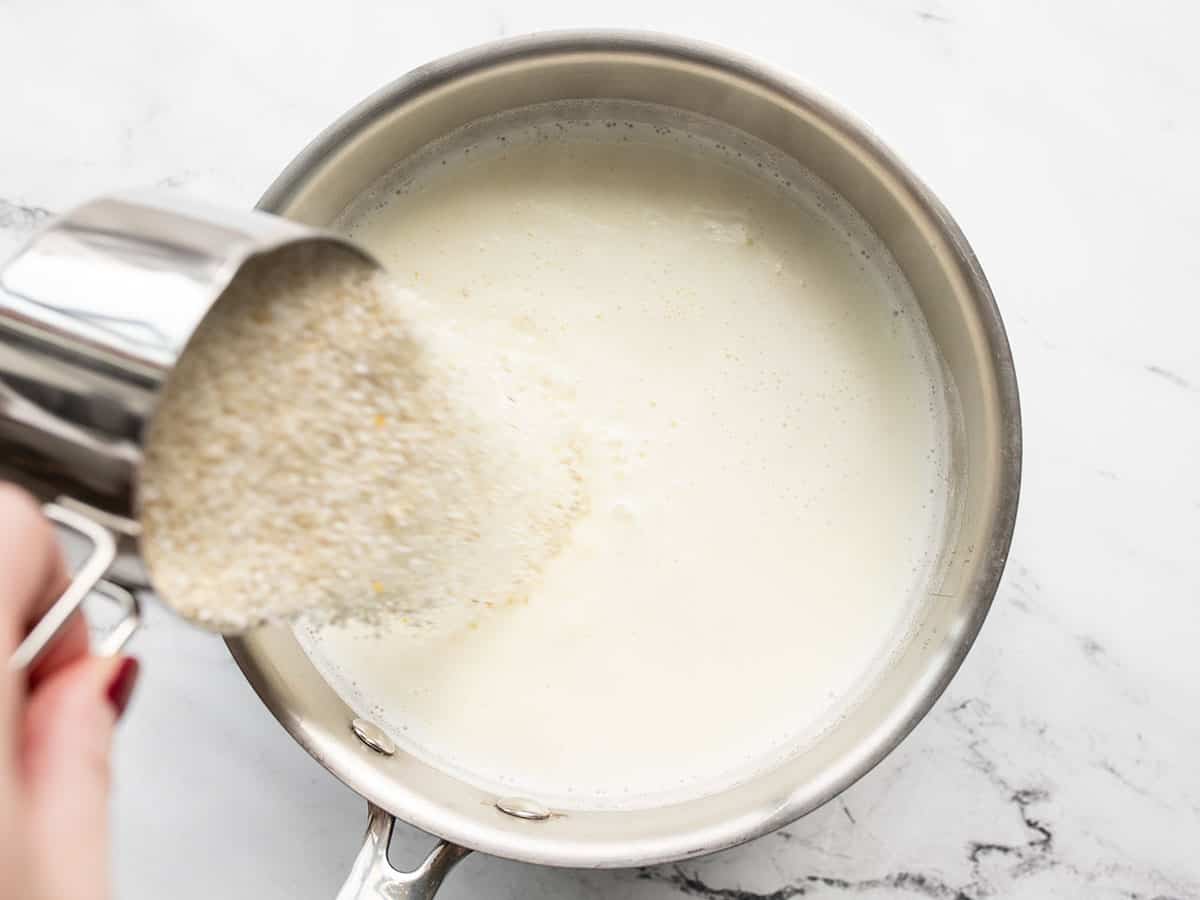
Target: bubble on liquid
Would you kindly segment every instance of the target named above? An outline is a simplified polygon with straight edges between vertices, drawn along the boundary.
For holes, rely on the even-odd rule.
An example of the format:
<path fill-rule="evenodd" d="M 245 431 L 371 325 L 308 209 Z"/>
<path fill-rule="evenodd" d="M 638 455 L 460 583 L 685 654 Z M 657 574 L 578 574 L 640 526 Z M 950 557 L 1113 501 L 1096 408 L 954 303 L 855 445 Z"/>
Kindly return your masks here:
<path fill-rule="evenodd" d="M 627 499 L 620 499 L 612 504 L 611 509 L 613 516 L 616 520 L 625 524 L 632 524 L 638 517 L 638 513 L 634 503 Z"/>

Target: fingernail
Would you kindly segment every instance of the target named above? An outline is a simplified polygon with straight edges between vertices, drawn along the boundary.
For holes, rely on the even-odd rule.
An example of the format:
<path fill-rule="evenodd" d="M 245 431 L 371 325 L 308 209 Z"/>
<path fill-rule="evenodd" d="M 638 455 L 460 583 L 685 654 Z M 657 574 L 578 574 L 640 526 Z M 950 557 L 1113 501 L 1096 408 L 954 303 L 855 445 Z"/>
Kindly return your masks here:
<path fill-rule="evenodd" d="M 118 666 L 108 686 L 107 696 L 119 719 L 127 706 L 136 684 L 140 666 L 138 660 L 132 657 L 125 657 Z"/>

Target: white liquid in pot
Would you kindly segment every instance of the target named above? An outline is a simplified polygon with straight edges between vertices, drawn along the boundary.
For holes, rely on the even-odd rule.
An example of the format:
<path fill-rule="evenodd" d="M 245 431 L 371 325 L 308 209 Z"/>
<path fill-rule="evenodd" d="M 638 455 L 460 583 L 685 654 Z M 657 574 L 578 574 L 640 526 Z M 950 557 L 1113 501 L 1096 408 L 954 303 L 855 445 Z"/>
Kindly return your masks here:
<path fill-rule="evenodd" d="M 459 625 L 434 632 L 399 628 L 381 639 L 349 626 L 301 636 L 318 665 L 354 708 L 385 726 L 409 752 L 500 793 L 526 795 L 560 807 L 636 807 L 726 787 L 804 745 L 830 724 L 904 636 L 937 546 L 947 502 L 948 419 L 942 386 L 920 315 L 892 261 L 857 218 L 814 182 L 777 175 L 741 157 L 650 127 L 617 122 L 517 131 L 409 170 L 350 213 L 345 228 L 374 251 L 398 279 L 441 306 L 465 338 L 535 356 L 575 387 L 572 408 L 586 438 L 581 472 L 591 508 L 531 594 L 473 608 Z"/>

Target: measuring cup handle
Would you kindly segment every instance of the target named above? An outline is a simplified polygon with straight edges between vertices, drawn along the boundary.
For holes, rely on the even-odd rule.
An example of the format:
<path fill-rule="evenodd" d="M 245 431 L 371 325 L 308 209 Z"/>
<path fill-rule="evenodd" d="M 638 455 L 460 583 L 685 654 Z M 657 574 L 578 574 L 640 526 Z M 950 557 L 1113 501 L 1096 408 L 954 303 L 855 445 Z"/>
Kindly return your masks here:
<path fill-rule="evenodd" d="M 347 880 L 337 895 L 336 900 L 432 900 L 448 872 L 471 851 L 442 840 L 413 872 L 401 872 L 394 868 L 388 860 L 387 855 L 395 820 L 393 816 L 372 804 L 368 805 L 369 818 L 364 844 L 354 862 Z"/>
<path fill-rule="evenodd" d="M 81 536 L 91 544 L 91 551 L 64 592 L 34 626 L 9 659 L 9 671 L 19 671 L 31 667 L 46 653 L 89 593 L 95 590 L 117 603 L 123 609 L 123 617 L 117 626 L 108 634 L 100 648 L 100 653 L 110 655 L 119 651 L 140 625 L 140 607 L 136 597 L 128 591 L 102 579 L 117 557 L 116 539 L 108 529 L 82 514 L 53 503 L 43 505 L 43 512 L 52 522 Z"/>

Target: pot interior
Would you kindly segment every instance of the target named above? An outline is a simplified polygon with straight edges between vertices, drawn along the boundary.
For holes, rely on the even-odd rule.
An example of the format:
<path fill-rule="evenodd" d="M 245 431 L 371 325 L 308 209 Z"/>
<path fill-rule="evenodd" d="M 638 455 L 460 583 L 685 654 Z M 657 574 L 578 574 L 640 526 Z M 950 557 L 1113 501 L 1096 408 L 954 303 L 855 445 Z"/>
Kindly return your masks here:
<path fill-rule="evenodd" d="M 557 103 L 577 117 L 586 100 L 598 120 L 615 114 L 703 131 L 717 125 L 802 166 L 848 201 L 885 243 L 913 290 L 940 359 L 956 419 L 950 458 L 954 505 L 913 628 L 851 707 L 817 739 L 747 781 L 705 796 L 637 810 L 568 810 L 539 821 L 502 813 L 496 794 L 449 775 L 402 751 L 386 757 L 360 743 L 349 727 L 356 714 L 320 675 L 292 634 L 284 630 L 263 631 L 229 643 L 239 664 L 274 715 L 323 765 L 366 798 L 412 824 L 468 847 L 530 862 L 574 866 L 628 866 L 703 854 L 760 835 L 814 809 L 865 773 L 919 721 L 952 676 L 982 623 L 1003 567 L 1015 516 L 1020 439 L 1016 394 L 1007 344 L 989 289 L 962 235 L 936 200 L 868 132 L 831 106 L 774 75 L 713 50 L 664 39 L 619 35 L 565 35 L 503 42 L 424 67 L 362 103 L 306 149 L 267 192 L 259 206 L 313 226 L 330 226 L 400 162 L 441 139 L 464 134 L 501 114 L 552 115 Z"/>

